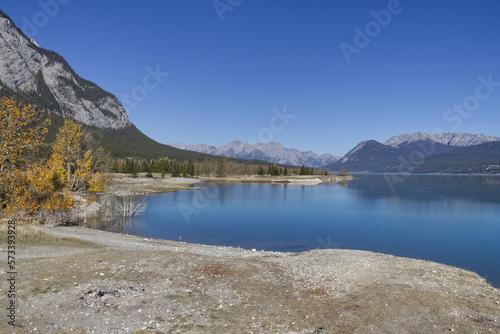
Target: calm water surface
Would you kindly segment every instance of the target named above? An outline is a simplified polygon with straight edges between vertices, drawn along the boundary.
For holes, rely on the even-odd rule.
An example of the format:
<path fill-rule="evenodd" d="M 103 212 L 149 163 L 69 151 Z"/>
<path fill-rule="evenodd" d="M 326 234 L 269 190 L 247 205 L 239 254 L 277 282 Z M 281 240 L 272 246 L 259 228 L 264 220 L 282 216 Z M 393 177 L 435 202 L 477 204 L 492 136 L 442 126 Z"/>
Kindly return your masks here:
<path fill-rule="evenodd" d="M 249 184 L 205 184 L 206 190 L 176 192 L 148 196 L 148 206 L 145 214 L 126 227 L 119 227 L 120 231 L 148 237 L 176 240 L 181 236 L 183 241 L 189 242 L 269 250 L 298 252 L 318 248 L 337 248 L 366 250 L 435 261 L 474 271 L 487 278 L 495 287 L 500 287 L 500 176 L 445 176 L 429 175 L 393 176 L 357 174 L 358 179 L 345 184 L 331 184 L 312 187 L 295 185 Z"/>

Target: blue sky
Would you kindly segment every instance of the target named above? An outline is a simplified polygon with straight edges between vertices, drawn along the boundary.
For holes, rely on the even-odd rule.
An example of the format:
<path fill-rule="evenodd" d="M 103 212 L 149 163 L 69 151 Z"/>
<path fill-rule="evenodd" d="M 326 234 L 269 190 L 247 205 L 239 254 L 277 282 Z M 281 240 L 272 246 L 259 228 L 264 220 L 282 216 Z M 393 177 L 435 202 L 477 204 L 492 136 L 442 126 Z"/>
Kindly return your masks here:
<path fill-rule="evenodd" d="M 500 136 L 500 2 L 493 0 L 465 1 L 402 0 L 380 1 L 219 0 L 109 1 L 48 0 L 34 1 L 2 2 L 2 9 L 21 28 L 41 46 L 60 53 L 79 75 L 94 82 L 117 96 L 124 104 L 132 122 L 142 131 L 159 142 L 221 145 L 235 139 L 245 141 L 277 141 L 288 147 L 342 155 L 362 140 L 373 139 L 383 142 L 393 135 L 410 132 L 469 132 Z M 159 71 L 155 78 L 148 73 Z M 295 116 L 282 117 L 285 109 L 287 114 Z"/>

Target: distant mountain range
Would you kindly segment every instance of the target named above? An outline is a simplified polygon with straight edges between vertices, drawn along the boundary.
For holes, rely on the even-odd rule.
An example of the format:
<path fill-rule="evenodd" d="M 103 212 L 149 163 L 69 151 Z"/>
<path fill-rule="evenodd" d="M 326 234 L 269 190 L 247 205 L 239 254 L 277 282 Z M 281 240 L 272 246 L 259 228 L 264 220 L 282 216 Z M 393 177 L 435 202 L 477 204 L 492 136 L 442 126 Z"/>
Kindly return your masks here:
<path fill-rule="evenodd" d="M 392 137 L 383 144 L 373 140 L 363 141 L 335 163 L 323 167 L 332 171 L 339 170 L 343 167 L 352 172 L 401 173 L 483 173 L 487 174 L 500 173 L 500 138 L 480 134 L 476 135 L 467 133 L 442 133 L 434 135 L 430 135 L 420 132 L 405 134 Z"/>
<path fill-rule="evenodd" d="M 373 140 L 364 141 L 360 143 L 341 158 L 330 154 L 318 155 L 311 151 L 303 152 L 293 148 L 289 149 L 276 142 L 253 144 L 237 141 L 221 146 L 210 146 L 205 144 L 189 145 L 175 143 L 170 145 L 179 149 L 219 156 L 241 159 L 257 159 L 279 164 L 298 166 L 304 165 L 309 167 L 322 168 L 333 171 L 337 171 L 344 167 L 347 171 L 356 172 L 389 173 L 448 173 L 452 174 L 463 173 L 500 174 L 500 137 L 489 136 L 482 134 L 458 133 L 442 133 L 431 135 L 421 132 L 416 132 L 394 136 L 383 143 Z"/>
<path fill-rule="evenodd" d="M 333 163 L 341 157 L 328 154 L 319 155 L 311 151 L 302 152 L 294 148 L 285 148 L 282 144 L 274 142 L 253 144 L 239 141 L 233 141 L 227 145 L 217 146 L 209 146 L 204 144 L 190 145 L 175 143 L 170 145 L 180 149 L 193 151 L 213 155 L 242 159 L 258 159 L 267 161 L 273 163 L 297 166 L 304 165 L 308 167 L 321 167 Z"/>

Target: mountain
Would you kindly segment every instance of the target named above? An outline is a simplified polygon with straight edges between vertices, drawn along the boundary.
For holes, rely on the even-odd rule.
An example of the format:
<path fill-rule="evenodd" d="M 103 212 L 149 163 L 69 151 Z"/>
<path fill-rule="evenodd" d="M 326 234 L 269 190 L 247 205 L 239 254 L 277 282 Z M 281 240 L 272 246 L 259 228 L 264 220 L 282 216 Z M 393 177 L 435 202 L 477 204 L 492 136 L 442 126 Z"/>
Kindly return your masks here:
<path fill-rule="evenodd" d="M 289 149 L 285 148 L 282 144 L 274 142 L 252 144 L 239 141 L 233 141 L 227 145 L 217 146 L 209 146 L 204 144 L 192 145 L 188 145 L 177 143 L 171 144 L 171 146 L 181 149 L 204 153 L 214 155 L 242 159 L 259 159 L 278 164 L 298 166 L 304 165 L 310 167 L 321 167 L 325 165 L 330 164 L 338 160 L 340 158 L 329 154 L 318 155 L 311 151 L 303 152 L 293 148 Z"/>
<path fill-rule="evenodd" d="M 460 146 L 446 145 L 438 142 L 431 139 L 427 139 L 425 140 L 417 140 L 409 142 L 408 141 L 401 143 L 394 148 L 397 148 L 403 150 L 409 153 L 413 152 L 424 156 L 428 156 L 434 154 L 445 153 L 450 152 L 454 150 Z"/>
<path fill-rule="evenodd" d="M 460 147 L 448 153 L 435 154 L 427 157 L 412 171 L 415 173 L 438 173 L 461 174 L 468 174 L 472 173 L 479 174 L 500 174 L 500 141 L 492 141 L 481 144 L 463 147 Z"/>
<path fill-rule="evenodd" d="M 7 96 L 13 96 L 26 103 L 36 104 L 38 108 L 49 111 L 52 123 L 46 140 L 52 142 L 58 129 L 63 123 L 65 118 L 72 118 L 82 123 L 85 130 L 92 134 L 97 143 L 109 151 L 115 156 L 134 156 L 144 158 L 153 158 L 168 157 L 174 159 L 187 159 L 191 158 L 199 161 L 213 156 L 181 150 L 157 142 L 148 137 L 131 124 L 124 108 L 115 96 L 93 83 L 78 76 L 60 54 L 42 48 L 33 40 L 27 37 L 12 21 L 6 14 L 0 11 L 0 97 Z"/>
<path fill-rule="evenodd" d="M 35 101 L 38 106 L 45 109 L 54 114 L 67 118 L 72 118 L 84 124 L 101 128 L 122 129 L 130 125 L 128 117 L 123 107 L 116 97 L 93 83 L 78 76 L 61 56 L 54 52 L 39 47 L 34 40 L 30 39 L 19 29 L 15 25 L 6 14 L 0 11 L 0 86 L 18 92 Z"/>
<path fill-rule="evenodd" d="M 421 132 L 417 132 L 413 133 L 410 133 L 394 136 L 387 140 L 384 144 L 394 147 L 399 148 L 401 144 L 419 141 L 433 141 L 442 145 L 459 147 L 477 145 L 494 141 L 500 141 L 500 137 L 489 136 L 482 134 L 458 133 L 442 133 L 431 135 Z"/>
<path fill-rule="evenodd" d="M 477 135 L 465 133 L 441 133 L 433 136 L 420 132 L 407 134 L 392 137 L 383 144 L 373 140 L 365 141 L 359 144 L 338 161 L 323 168 L 335 171 L 339 170 L 343 167 L 352 172 L 399 173 L 448 173 L 452 174 L 463 173 L 476 173 L 487 174 L 500 173 L 500 138 L 481 134 Z"/>
<path fill-rule="evenodd" d="M 403 150 L 392 147 L 378 142 L 374 140 L 368 140 L 360 143 L 343 157 L 334 163 L 324 166 L 325 169 L 335 171 L 339 171 L 343 167 L 347 170 L 353 172 L 368 172 L 385 173 L 402 172 L 401 168 L 403 159 L 408 159 L 409 153 Z"/>

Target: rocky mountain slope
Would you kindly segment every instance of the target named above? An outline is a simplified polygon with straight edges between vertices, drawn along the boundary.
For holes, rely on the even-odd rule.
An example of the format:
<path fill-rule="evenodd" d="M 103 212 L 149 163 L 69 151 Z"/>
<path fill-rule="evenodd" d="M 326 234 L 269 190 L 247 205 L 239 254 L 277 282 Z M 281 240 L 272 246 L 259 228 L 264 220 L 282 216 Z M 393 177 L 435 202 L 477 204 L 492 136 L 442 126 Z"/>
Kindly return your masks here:
<path fill-rule="evenodd" d="M 93 83 L 78 76 L 61 56 L 54 52 L 39 47 L 34 40 L 27 37 L 12 21 L 6 14 L 0 11 L 0 85 L 4 94 L 13 92 L 21 95 L 54 114 L 67 118 L 72 118 L 87 125 L 110 129 L 123 129 L 130 125 L 128 117 L 123 107 L 116 97 Z"/>
<path fill-rule="evenodd" d="M 51 142 L 65 118 L 71 118 L 83 123 L 85 130 L 91 134 L 98 145 L 111 152 L 112 156 L 128 157 L 155 158 L 166 157 L 183 160 L 191 158 L 198 161 L 215 158 L 207 155 L 189 151 L 185 151 L 154 141 L 131 124 L 123 107 L 116 97 L 93 83 L 78 76 L 61 56 L 54 52 L 39 47 L 34 40 L 29 39 L 11 20 L 6 14 L 0 11 L 0 96 L 13 96 L 26 103 L 36 104 L 38 108 L 50 111 L 52 121 L 46 141 Z"/>
<path fill-rule="evenodd" d="M 209 146 L 204 144 L 192 145 L 188 145 L 177 143 L 171 144 L 171 146 L 181 149 L 193 151 L 207 154 L 242 159 L 261 159 L 273 163 L 299 166 L 304 165 L 310 167 L 321 167 L 325 165 L 330 164 L 338 160 L 340 158 L 330 154 L 318 155 L 312 151 L 303 152 L 293 148 L 289 149 L 285 148 L 282 144 L 274 142 L 253 144 L 239 141 L 233 141 L 227 145 L 217 146 Z"/>
<path fill-rule="evenodd" d="M 410 143 L 418 141 L 430 140 L 443 145 L 454 146 L 469 146 L 482 144 L 487 142 L 500 141 L 500 137 L 489 136 L 482 134 L 458 133 L 442 133 L 431 135 L 421 132 L 416 132 L 414 133 L 410 133 L 394 136 L 387 140 L 384 144 L 394 147 L 400 147 L 401 144 L 406 143 Z"/>
<path fill-rule="evenodd" d="M 451 152 L 431 155 L 422 160 L 423 161 L 414 168 L 414 173 L 433 173 L 468 174 L 472 173 L 477 174 L 500 174 L 500 141 L 493 141 L 477 145 L 459 147 Z"/>
<path fill-rule="evenodd" d="M 406 151 L 386 145 L 380 143 L 374 140 L 368 140 L 360 143 L 343 157 L 334 163 L 326 166 L 324 168 L 334 171 L 338 171 L 343 167 L 349 171 L 356 172 L 399 172 L 398 167 L 401 163 L 401 161 L 408 158 L 408 154 Z"/>

